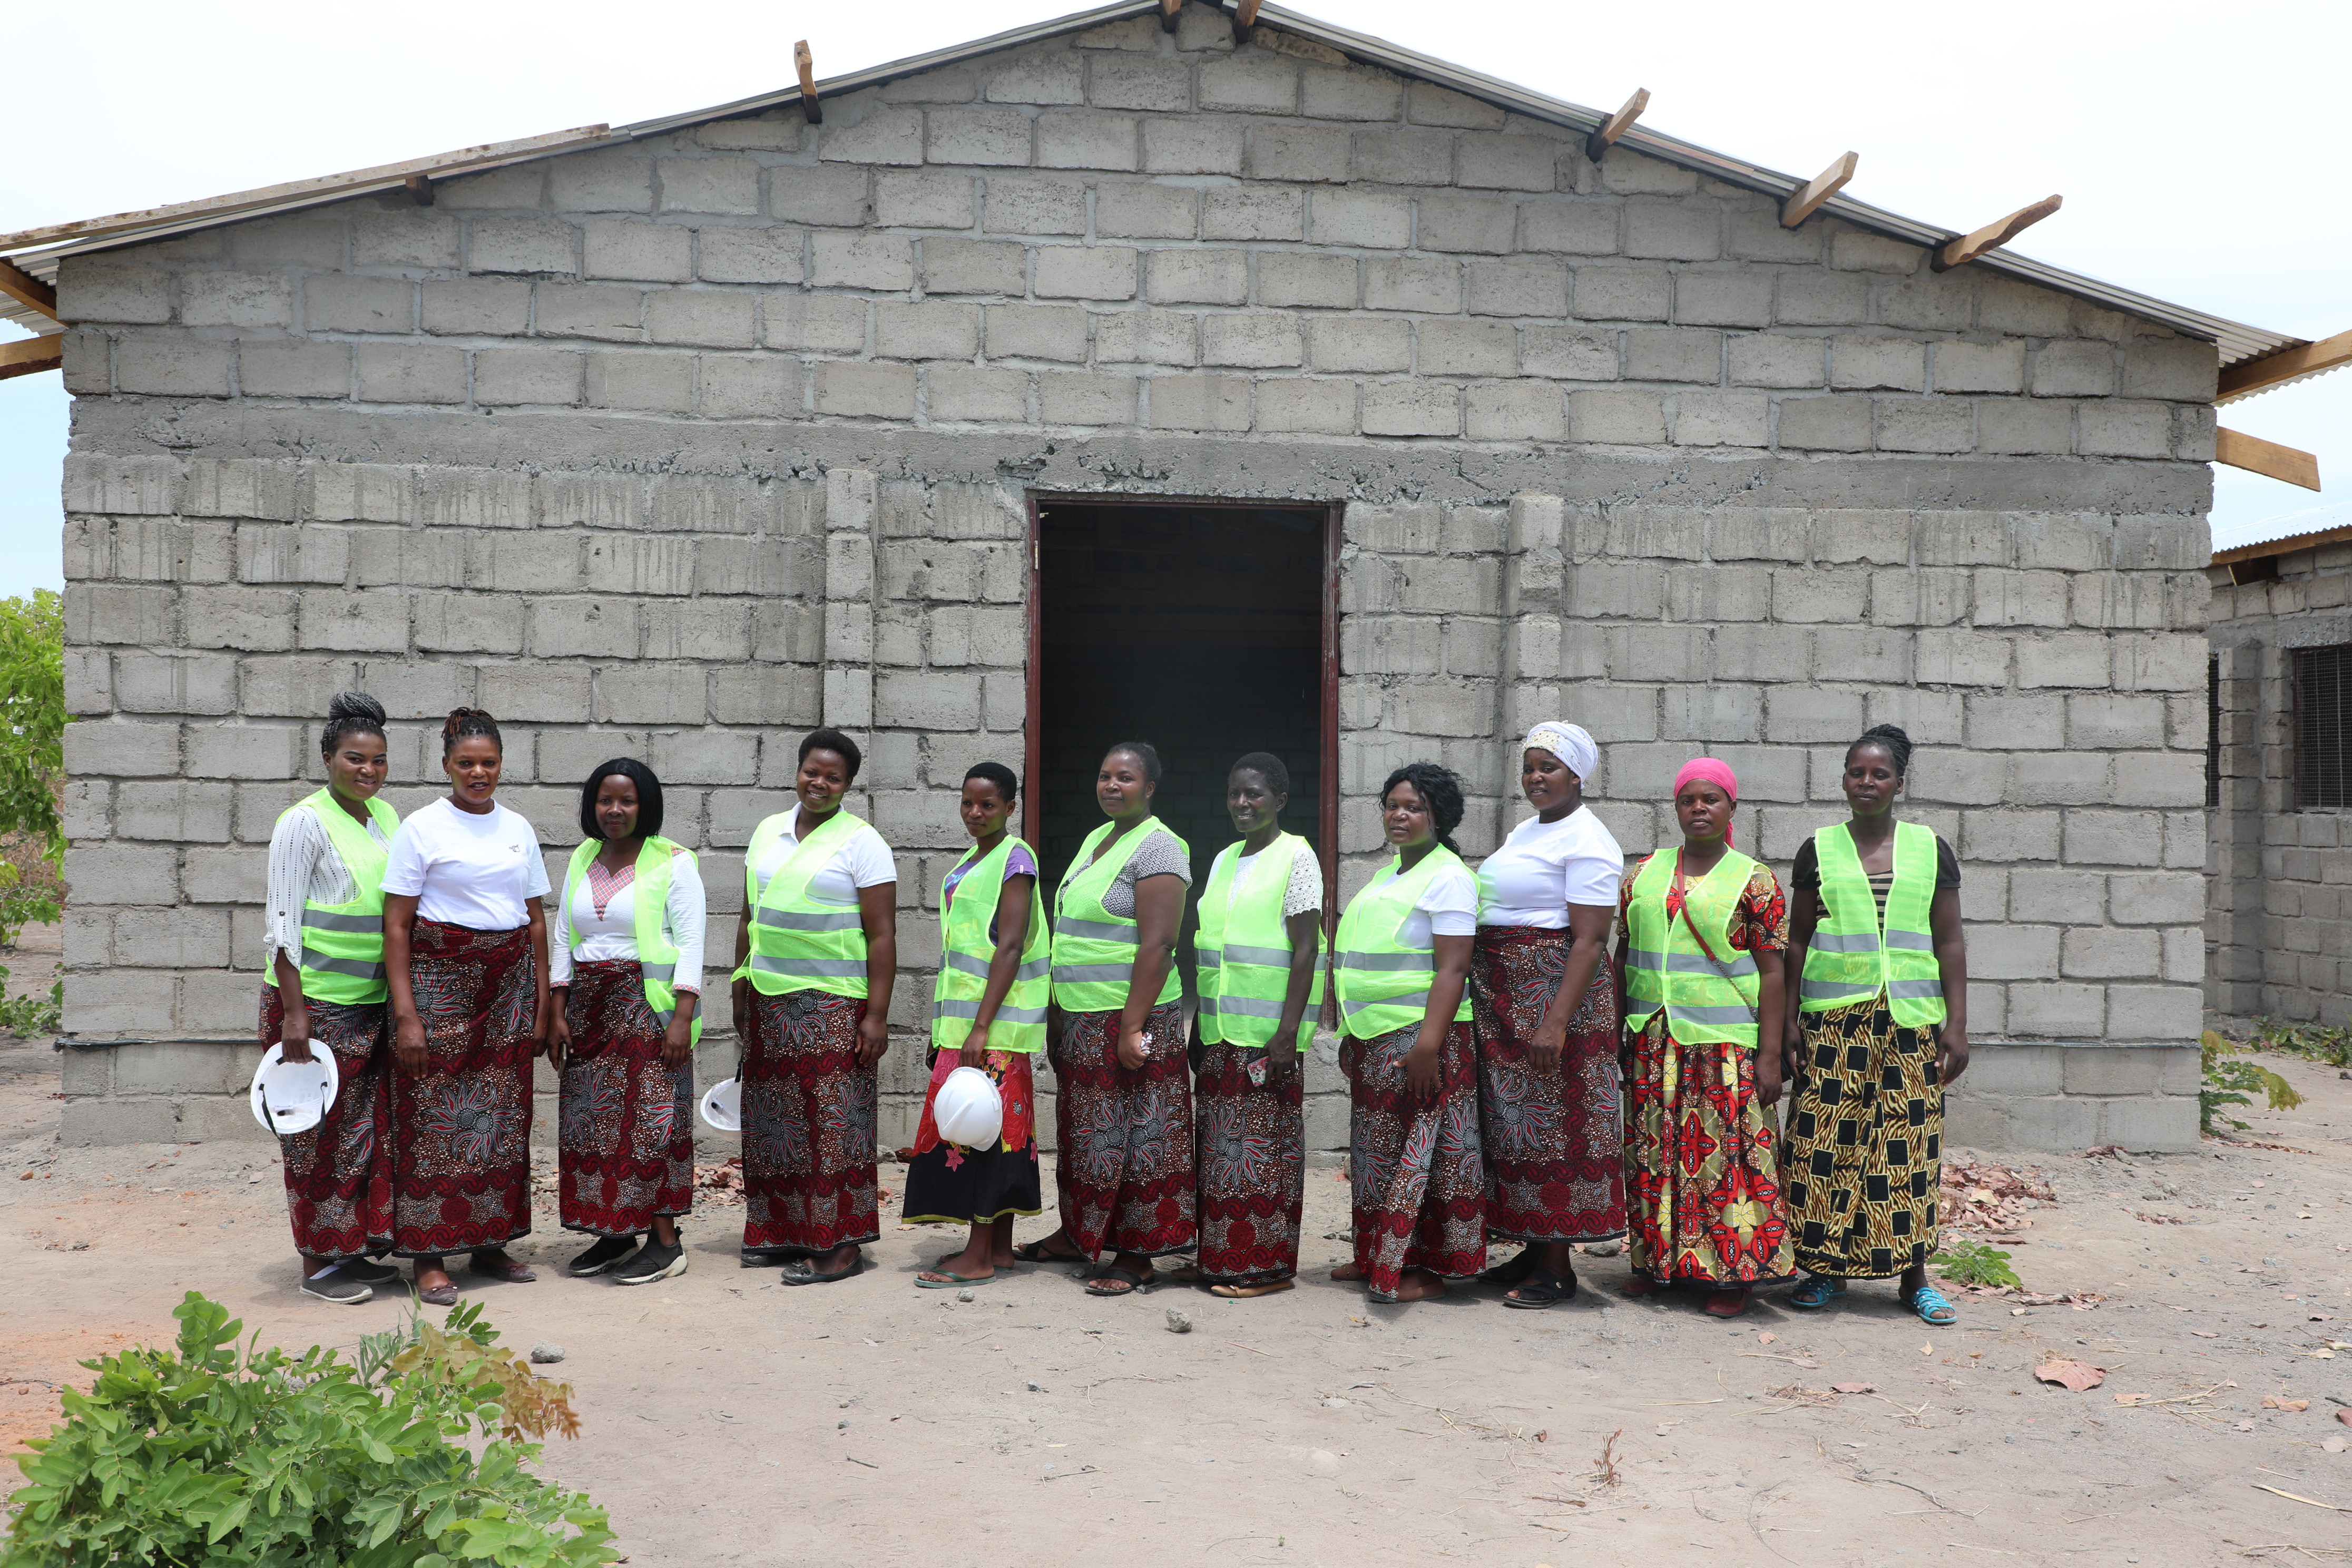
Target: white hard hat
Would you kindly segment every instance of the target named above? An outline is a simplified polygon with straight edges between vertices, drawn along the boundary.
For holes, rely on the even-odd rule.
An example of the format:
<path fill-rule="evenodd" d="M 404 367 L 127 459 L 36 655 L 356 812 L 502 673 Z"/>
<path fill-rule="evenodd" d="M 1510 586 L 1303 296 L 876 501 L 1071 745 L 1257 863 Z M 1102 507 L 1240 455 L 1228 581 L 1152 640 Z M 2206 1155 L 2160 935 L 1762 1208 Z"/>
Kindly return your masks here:
<path fill-rule="evenodd" d="M 1003 1109 L 1000 1090 L 985 1071 L 972 1067 L 959 1067 L 950 1073 L 937 1091 L 933 1106 L 935 1124 L 941 1138 L 967 1148 L 989 1148 L 997 1142 L 1003 1131 Z"/>
<path fill-rule="evenodd" d="M 740 1087 L 738 1079 L 730 1078 L 713 1086 L 701 1099 L 700 1113 L 706 1123 L 716 1130 L 728 1132 L 740 1132 Z"/>
<path fill-rule="evenodd" d="M 257 1067 L 248 1093 L 256 1120 L 268 1131 L 286 1136 L 316 1129 L 335 1100 L 341 1082 L 332 1051 L 314 1039 L 308 1062 L 289 1062 L 285 1058 L 281 1044 L 269 1047 Z"/>

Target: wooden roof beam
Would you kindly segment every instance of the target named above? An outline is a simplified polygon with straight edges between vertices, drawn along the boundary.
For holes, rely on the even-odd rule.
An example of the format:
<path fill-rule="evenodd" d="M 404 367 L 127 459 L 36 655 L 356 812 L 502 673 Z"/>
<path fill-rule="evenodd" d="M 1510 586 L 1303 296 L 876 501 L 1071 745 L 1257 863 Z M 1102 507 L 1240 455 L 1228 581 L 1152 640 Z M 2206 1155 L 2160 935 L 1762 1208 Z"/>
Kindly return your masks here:
<path fill-rule="evenodd" d="M 62 364 L 64 335 L 60 333 L 4 342 L 0 342 L 0 380 L 59 368 Z"/>
<path fill-rule="evenodd" d="M 0 291 L 53 320 L 58 319 L 57 297 L 54 288 L 5 260 L 0 258 Z"/>
<path fill-rule="evenodd" d="M 1160 0 L 1160 17 L 1163 32 L 1171 34 L 1177 31 L 1183 0 Z"/>
<path fill-rule="evenodd" d="M 2224 427 L 2216 430 L 2216 461 L 2316 491 L 2322 489 L 2315 455 L 2262 439 Z"/>
<path fill-rule="evenodd" d="M 2236 365 L 2221 373 L 2216 403 L 2225 403 L 2253 395 L 2352 363 L 2352 331 Z"/>
<path fill-rule="evenodd" d="M 1234 37 L 1236 45 L 1246 43 L 1256 20 L 1262 0 L 1238 0 L 1233 16 Z"/>
<path fill-rule="evenodd" d="M 1932 271 L 1941 272 L 1969 262 L 2013 239 L 2019 233 L 2058 210 L 2063 203 L 2061 195 L 2053 195 L 1938 247 L 1930 263 Z"/>
<path fill-rule="evenodd" d="M 796 41 L 793 50 L 799 85 L 801 105 L 806 123 L 818 124 L 822 123 L 822 108 L 813 69 L 813 58 L 807 40 Z"/>
<path fill-rule="evenodd" d="M 1849 151 L 1801 189 L 1792 194 L 1783 204 L 1780 217 L 1782 227 L 1794 228 L 1852 180 L 1858 163 L 1858 153 Z"/>
<path fill-rule="evenodd" d="M 1638 89 L 1622 106 L 1591 132 L 1588 139 L 1585 151 L 1590 161 L 1599 163 L 1607 150 L 1629 130 L 1645 110 L 1651 97 L 1647 89 Z"/>

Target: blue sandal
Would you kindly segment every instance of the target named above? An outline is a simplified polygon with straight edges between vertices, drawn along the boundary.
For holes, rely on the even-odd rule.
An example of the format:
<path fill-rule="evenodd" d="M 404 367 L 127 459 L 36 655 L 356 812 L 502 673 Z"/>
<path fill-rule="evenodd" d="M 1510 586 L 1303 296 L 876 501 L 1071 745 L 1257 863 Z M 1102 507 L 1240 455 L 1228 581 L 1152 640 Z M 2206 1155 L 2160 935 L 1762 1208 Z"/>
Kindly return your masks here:
<path fill-rule="evenodd" d="M 1905 1295 L 1905 1305 L 1930 1326 L 1950 1326 L 1957 1322 L 1957 1309 L 1931 1285 L 1924 1284 Z"/>
<path fill-rule="evenodd" d="M 1843 1282 L 1829 1277 L 1810 1274 L 1794 1290 L 1789 1303 L 1798 1310 L 1813 1310 L 1824 1308 L 1845 1296 L 1847 1289 Z"/>

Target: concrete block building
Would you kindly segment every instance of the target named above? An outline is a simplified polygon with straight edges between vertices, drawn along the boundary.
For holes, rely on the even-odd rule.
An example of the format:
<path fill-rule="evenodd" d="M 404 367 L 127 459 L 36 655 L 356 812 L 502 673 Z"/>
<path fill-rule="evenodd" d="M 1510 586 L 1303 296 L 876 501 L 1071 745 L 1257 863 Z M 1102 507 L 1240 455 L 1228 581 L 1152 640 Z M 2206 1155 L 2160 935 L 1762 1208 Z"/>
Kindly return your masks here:
<path fill-rule="evenodd" d="M 904 958 L 884 1134 L 912 1131 L 940 878 L 961 848 L 956 784 L 982 757 L 1020 766 L 1050 872 L 1094 818 L 1089 770 L 1111 740 L 1152 739 L 1170 759 L 1162 811 L 1204 860 L 1226 837 L 1217 794 L 1238 752 L 1280 751 L 1297 781 L 1290 815 L 1352 893 L 1379 855 L 1373 795 L 1391 764 L 1432 756 L 1471 780 L 1474 858 L 1515 820 L 1517 738 L 1533 719 L 1568 717 L 1602 743 L 1591 795 L 1631 855 L 1666 840 L 1675 769 L 1708 752 L 1740 773 L 1739 841 L 1780 868 L 1841 805 L 1842 748 L 1869 722 L 1899 721 L 1920 742 L 1911 796 L 1965 861 L 1976 1063 L 1954 1101 L 1956 1142 L 2044 1149 L 2192 1145 L 2205 941 L 2208 508 L 2217 372 L 2301 343 L 1996 251 L 1939 271 L 1959 235 L 1838 196 L 1786 224 L 1804 182 L 1635 126 L 1602 147 L 1601 115 L 1268 6 L 1244 37 L 1230 11 L 1139 0 L 822 84 L 816 116 L 796 89 L 642 125 L 576 132 L 0 240 L 54 295 L 74 425 L 65 489 L 71 774 L 65 1128 L 79 1142 L 247 1132 L 265 844 L 276 814 L 318 781 L 317 721 L 332 691 L 364 687 L 394 713 L 395 804 L 409 810 L 437 791 L 437 719 L 463 701 L 507 726 L 507 798 L 564 847 L 584 770 L 616 752 L 645 757 L 669 785 L 669 830 L 703 850 L 721 931 L 730 933 L 751 826 L 785 805 L 798 736 L 823 721 L 866 740 L 859 808 L 898 850 Z M 1344 1147 L 1348 1112 L 1327 1038 L 1311 1076 L 1315 1146 Z M 714 1027 L 702 1072 L 724 1075 L 733 1042 Z"/>

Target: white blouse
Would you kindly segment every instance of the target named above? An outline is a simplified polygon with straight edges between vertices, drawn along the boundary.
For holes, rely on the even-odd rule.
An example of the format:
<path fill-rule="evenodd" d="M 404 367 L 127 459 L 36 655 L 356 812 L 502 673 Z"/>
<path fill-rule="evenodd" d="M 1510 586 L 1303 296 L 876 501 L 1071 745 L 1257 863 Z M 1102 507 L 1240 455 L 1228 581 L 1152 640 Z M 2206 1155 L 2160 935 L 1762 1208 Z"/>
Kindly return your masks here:
<path fill-rule="evenodd" d="M 1568 905 L 1614 910 L 1624 868 L 1624 857 L 1614 837 L 1588 805 L 1580 808 L 1549 825 L 1534 816 L 1522 820 L 1478 868 L 1479 924 L 1559 930 L 1568 926 Z"/>
<path fill-rule="evenodd" d="M 571 983 L 575 962 L 635 961 L 638 957 L 635 931 L 636 883 L 633 867 L 631 878 L 614 891 L 601 913 L 596 910 L 591 879 L 584 869 L 568 900 L 559 900 L 550 946 L 551 985 L 561 986 Z M 664 929 L 678 952 L 673 985 L 675 990 L 700 994 L 706 927 L 706 894 L 694 859 L 682 852 L 672 857 Z"/>
<path fill-rule="evenodd" d="M 819 901 L 842 905 L 856 904 L 859 889 L 898 881 L 893 853 L 871 824 L 862 824 L 844 842 L 827 864 L 809 879 L 808 895 Z M 754 867 L 754 901 L 763 896 L 768 884 L 798 847 L 799 808 L 794 806 L 782 813 L 782 831 Z"/>
<path fill-rule="evenodd" d="M 354 901 L 361 890 L 332 845 L 327 828 L 313 807 L 305 803 L 285 813 L 274 826 L 268 847 L 263 963 L 267 984 L 274 985 L 278 952 L 284 951 L 299 970 L 303 949 L 302 919 L 306 902 L 337 905 Z M 390 841 L 372 813 L 363 826 L 371 837 L 388 848 Z"/>

